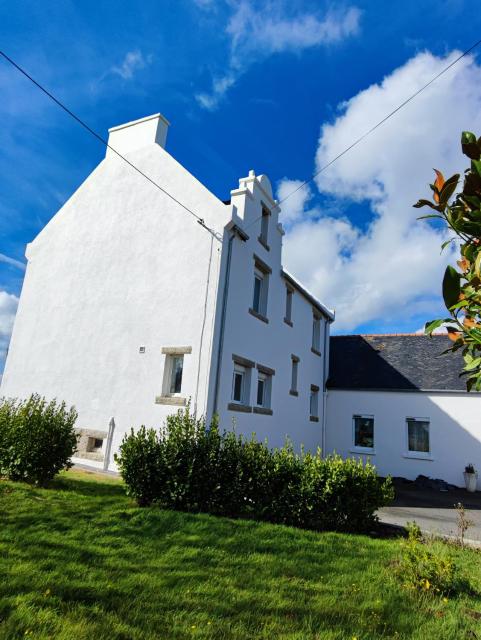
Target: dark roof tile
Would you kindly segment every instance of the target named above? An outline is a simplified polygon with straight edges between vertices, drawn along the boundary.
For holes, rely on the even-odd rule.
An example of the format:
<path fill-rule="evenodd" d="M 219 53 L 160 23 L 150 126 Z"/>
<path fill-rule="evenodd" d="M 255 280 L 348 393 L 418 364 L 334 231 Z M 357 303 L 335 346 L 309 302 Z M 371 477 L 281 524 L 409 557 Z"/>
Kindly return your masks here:
<path fill-rule="evenodd" d="M 413 334 L 391 334 L 389 335 L 366 335 L 332 336 L 330 342 L 330 373 L 327 387 L 333 389 L 368 389 L 418 391 L 422 390 L 453 391 L 466 391 L 465 378 L 458 377 L 463 368 L 463 359 L 461 351 L 441 355 L 443 351 L 453 345 L 447 335 L 436 335 L 431 338 L 423 335 Z"/>

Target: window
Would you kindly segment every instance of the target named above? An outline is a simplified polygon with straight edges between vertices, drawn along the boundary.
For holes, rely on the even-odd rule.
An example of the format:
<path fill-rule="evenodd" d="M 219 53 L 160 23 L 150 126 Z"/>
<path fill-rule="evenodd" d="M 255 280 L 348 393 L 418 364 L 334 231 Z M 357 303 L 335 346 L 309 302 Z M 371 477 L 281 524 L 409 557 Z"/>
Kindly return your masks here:
<path fill-rule="evenodd" d="M 171 366 L 170 385 L 169 394 L 179 394 L 181 391 L 182 382 L 183 364 L 183 355 L 177 355 L 171 357 Z"/>
<path fill-rule="evenodd" d="M 263 287 L 264 275 L 256 269 L 254 276 L 254 285 L 253 306 L 253 310 L 257 313 L 261 314 L 261 305 L 262 301 Z"/>
<path fill-rule="evenodd" d="M 101 452 L 103 445 L 103 438 L 89 437 L 88 439 L 87 448 L 87 452 Z"/>
<path fill-rule="evenodd" d="M 355 448 L 363 448 L 374 449 L 374 416 L 353 415 L 353 427 L 354 431 L 353 438 Z"/>
<path fill-rule="evenodd" d="M 267 323 L 268 321 L 267 316 L 268 282 L 271 271 L 269 266 L 254 254 L 254 274 L 253 293 L 252 306 L 249 310 L 250 313 L 259 319 Z"/>
<path fill-rule="evenodd" d="M 259 242 L 267 249 L 269 249 L 268 242 L 268 236 L 269 222 L 270 212 L 267 208 L 263 206 L 262 210 L 261 225 L 261 230 L 260 235 L 258 238 Z"/>
<path fill-rule="evenodd" d="M 258 371 L 257 384 L 255 391 L 255 405 L 253 409 L 254 413 L 258 413 L 268 415 L 272 415 L 271 403 L 272 385 L 272 379 L 275 372 L 274 370 L 266 366 L 257 363 L 256 367 Z"/>
<path fill-rule="evenodd" d="M 193 351 L 191 347 L 163 347 L 162 352 L 165 356 L 165 360 L 162 385 L 162 394 L 156 397 L 155 401 L 158 404 L 181 405 L 182 406 L 186 404 L 184 377 L 184 360 L 185 354 L 189 354 Z"/>
<path fill-rule="evenodd" d="M 315 385 L 311 385 L 310 396 L 310 417 L 311 421 L 319 421 L 319 387 Z"/>
<path fill-rule="evenodd" d="M 232 396 L 232 401 L 238 403 L 244 403 L 244 395 L 246 372 L 245 367 L 235 364 L 234 369 L 233 377 Z"/>
<path fill-rule="evenodd" d="M 430 445 L 429 432 L 430 424 L 428 419 L 407 418 L 408 453 L 423 454 L 425 455 L 430 453 Z"/>
<path fill-rule="evenodd" d="M 257 389 L 257 393 L 256 404 L 261 407 L 265 406 L 266 398 L 266 378 L 265 374 L 259 373 L 258 378 Z"/>
<path fill-rule="evenodd" d="M 284 321 L 291 326 L 292 326 L 292 307 L 293 291 L 290 287 L 286 287 L 286 305 Z"/>
<path fill-rule="evenodd" d="M 297 396 L 298 394 L 297 386 L 298 384 L 298 367 L 299 359 L 296 355 L 291 355 L 292 364 L 291 375 L 291 385 L 290 394 Z"/>
<path fill-rule="evenodd" d="M 320 333 L 321 321 L 319 316 L 313 315 L 312 336 L 312 350 L 316 353 L 320 354 Z"/>
<path fill-rule="evenodd" d="M 234 354 L 232 355 L 233 363 L 233 370 L 231 396 L 231 400 L 228 405 L 228 409 L 234 411 L 252 412 L 252 408 L 250 405 L 251 369 L 256 366 L 254 362 L 243 357 Z"/>

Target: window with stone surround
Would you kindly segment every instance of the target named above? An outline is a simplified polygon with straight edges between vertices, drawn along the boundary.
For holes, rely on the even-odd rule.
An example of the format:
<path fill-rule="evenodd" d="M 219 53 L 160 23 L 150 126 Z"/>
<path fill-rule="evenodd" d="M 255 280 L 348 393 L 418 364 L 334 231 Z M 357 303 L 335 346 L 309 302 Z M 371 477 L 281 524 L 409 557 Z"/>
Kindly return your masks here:
<path fill-rule="evenodd" d="M 183 346 L 179 347 L 173 346 L 171 347 L 163 347 L 162 352 L 165 356 L 162 386 L 162 394 L 156 397 L 156 403 L 172 405 L 185 406 L 187 402 L 184 380 L 185 359 L 185 355 L 192 353 L 192 347 L 188 346 Z"/>

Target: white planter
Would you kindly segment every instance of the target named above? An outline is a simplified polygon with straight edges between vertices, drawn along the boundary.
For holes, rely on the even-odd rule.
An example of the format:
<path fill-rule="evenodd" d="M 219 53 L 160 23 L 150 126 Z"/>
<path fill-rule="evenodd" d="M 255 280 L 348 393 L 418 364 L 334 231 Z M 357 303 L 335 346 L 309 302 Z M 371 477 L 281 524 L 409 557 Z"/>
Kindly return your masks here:
<path fill-rule="evenodd" d="M 470 473 L 464 472 L 464 476 L 466 488 L 468 492 L 474 492 L 476 491 L 478 474 L 476 473 Z"/>

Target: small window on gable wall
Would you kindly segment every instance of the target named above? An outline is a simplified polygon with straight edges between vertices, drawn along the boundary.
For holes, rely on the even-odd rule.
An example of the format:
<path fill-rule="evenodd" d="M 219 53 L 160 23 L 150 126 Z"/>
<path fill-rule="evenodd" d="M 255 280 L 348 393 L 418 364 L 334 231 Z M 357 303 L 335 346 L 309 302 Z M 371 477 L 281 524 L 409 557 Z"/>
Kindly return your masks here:
<path fill-rule="evenodd" d="M 298 395 L 298 388 L 297 390 L 298 383 L 298 371 L 299 357 L 292 355 L 291 358 L 292 363 L 291 376 L 291 387 L 290 391 L 291 395 Z"/>
<path fill-rule="evenodd" d="M 183 365 L 183 355 L 176 355 L 171 357 L 171 364 L 170 389 L 170 394 L 177 394 L 181 392 L 182 381 Z"/>
<path fill-rule="evenodd" d="M 270 211 L 265 207 L 262 208 L 261 225 L 261 229 L 260 233 L 259 240 L 267 249 L 268 247 L 268 235 L 269 225 Z"/>
<path fill-rule="evenodd" d="M 310 396 L 310 416 L 311 420 L 318 421 L 319 415 L 319 387 L 315 385 L 311 385 Z"/>
<path fill-rule="evenodd" d="M 286 287 L 286 303 L 285 316 L 284 321 L 292 326 L 292 308 L 293 292 L 291 288 L 290 287 Z"/>
<path fill-rule="evenodd" d="M 321 321 L 318 315 L 313 315 L 312 336 L 312 349 L 316 352 L 320 352 L 321 330 Z"/>
<path fill-rule="evenodd" d="M 263 313 L 262 304 L 263 298 L 264 278 L 264 274 L 256 268 L 254 275 L 254 283 L 253 306 L 253 310 L 258 313 Z"/>

